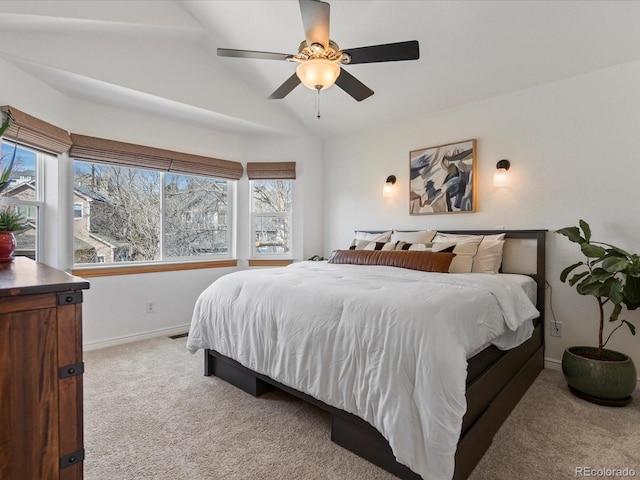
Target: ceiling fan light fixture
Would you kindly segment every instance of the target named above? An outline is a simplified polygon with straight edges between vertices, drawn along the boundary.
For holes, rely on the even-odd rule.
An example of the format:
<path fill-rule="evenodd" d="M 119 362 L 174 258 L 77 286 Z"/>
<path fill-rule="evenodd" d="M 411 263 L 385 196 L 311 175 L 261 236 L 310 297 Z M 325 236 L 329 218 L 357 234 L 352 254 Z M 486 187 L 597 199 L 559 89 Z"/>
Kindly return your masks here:
<path fill-rule="evenodd" d="M 303 85 L 312 90 L 317 90 L 319 85 L 323 90 L 332 86 L 340 74 L 340 67 L 335 62 L 324 59 L 311 59 L 300 63 L 296 69 L 296 73 Z"/>

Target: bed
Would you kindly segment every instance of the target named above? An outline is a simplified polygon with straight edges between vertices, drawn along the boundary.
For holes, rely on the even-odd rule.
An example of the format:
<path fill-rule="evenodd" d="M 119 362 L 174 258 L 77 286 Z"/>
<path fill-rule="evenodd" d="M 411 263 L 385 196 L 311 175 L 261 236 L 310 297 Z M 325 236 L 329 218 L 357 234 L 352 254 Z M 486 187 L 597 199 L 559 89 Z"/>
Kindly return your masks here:
<path fill-rule="evenodd" d="M 193 352 L 204 348 L 205 375 L 215 375 L 257 397 L 277 387 L 328 411 L 331 416 L 331 437 L 333 441 L 403 479 L 467 478 L 491 443 L 493 436 L 543 367 L 545 263 L 545 230 L 441 232 L 456 235 L 505 235 L 503 264 L 500 275 L 426 273 L 386 266 L 360 266 L 299 262 L 283 269 L 238 272 L 217 281 L 202 294 L 195 307 L 187 347 Z M 438 322 L 426 325 L 421 313 L 425 307 Z M 476 324 L 487 324 L 489 333 L 474 329 Z M 357 295 L 357 300 L 341 298 L 342 292 Z M 330 289 L 321 295 L 312 293 L 328 284 Z M 339 312 L 334 312 L 333 299 L 338 299 Z M 427 303 L 446 298 L 444 304 Z M 459 302 L 462 292 L 470 299 Z M 425 401 L 434 396 L 445 401 Z M 393 359 L 388 352 L 399 352 Z"/>

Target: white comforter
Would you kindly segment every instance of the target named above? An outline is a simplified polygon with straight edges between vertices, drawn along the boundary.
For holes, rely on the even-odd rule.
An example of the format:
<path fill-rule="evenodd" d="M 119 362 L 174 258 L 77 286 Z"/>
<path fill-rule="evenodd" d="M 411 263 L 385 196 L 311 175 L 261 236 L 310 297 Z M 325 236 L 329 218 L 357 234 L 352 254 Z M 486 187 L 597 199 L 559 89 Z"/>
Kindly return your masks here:
<path fill-rule="evenodd" d="M 427 480 L 441 480 L 453 477 L 455 452 L 466 408 L 465 389 L 467 359 L 469 354 L 494 341 L 502 348 L 513 348 L 532 334 L 532 320 L 539 314 L 520 286 L 499 275 L 428 273 L 383 266 L 336 265 L 319 262 L 301 262 L 282 268 L 236 272 L 220 278 L 204 291 L 195 305 L 187 346 L 192 353 L 201 348 L 213 349 L 251 369 L 364 419 L 377 428 L 388 441 L 397 459 Z"/>

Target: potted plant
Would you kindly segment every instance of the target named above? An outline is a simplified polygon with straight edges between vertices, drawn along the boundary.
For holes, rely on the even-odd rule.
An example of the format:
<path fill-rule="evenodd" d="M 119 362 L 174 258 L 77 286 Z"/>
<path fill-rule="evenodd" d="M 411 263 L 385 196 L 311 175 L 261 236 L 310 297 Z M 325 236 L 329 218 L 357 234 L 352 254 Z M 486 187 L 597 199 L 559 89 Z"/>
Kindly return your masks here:
<path fill-rule="evenodd" d="M 13 261 L 13 253 L 16 247 L 16 242 L 14 232 L 22 230 L 24 227 L 24 217 L 7 209 L 0 211 L 0 262 L 8 262 Z"/>
<path fill-rule="evenodd" d="M 564 353 L 562 361 L 563 372 L 572 392 L 584 399 L 604 405 L 617 406 L 626 405 L 631 399 L 631 394 L 636 387 L 637 375 L 632 359 L 625 354 L 604 348 L 612 335 L 621 328 L 626 327 L 633 336 L 636 332 L 635 326 L 627 320 L 620 317 L 624 310 L 634 310 L 640 306 L 640 257 L 608 243 L 592 241 L 590 226 L 581 219 L 578 226 L 562 228 L 556 232 L 563 235 L 572 242 L 578 244 L 585 259 L 567 267 L 561 272 L 560 280 L 574 286 L 579 294 L 593 296 L 597 301 L 599 316 L 598 347 L 578 346 L 567 348 Z M 608 322 L 616 324 L 607 337 L 603 337 L 606 313 L 608 311 Z"/>

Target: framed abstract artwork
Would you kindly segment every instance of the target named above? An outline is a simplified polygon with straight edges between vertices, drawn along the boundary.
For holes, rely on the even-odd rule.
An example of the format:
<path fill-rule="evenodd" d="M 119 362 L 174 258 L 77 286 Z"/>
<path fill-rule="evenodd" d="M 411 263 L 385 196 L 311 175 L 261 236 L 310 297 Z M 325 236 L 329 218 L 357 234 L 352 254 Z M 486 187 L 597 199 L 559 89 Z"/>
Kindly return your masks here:
<path fill-rule="evenodd" d="M 476 205 L 475 197 L 476 191 L 475 185 L 476 171 L 476 139 L 464 141 L 421 149 L 410 152 L 410 215 L 416 215 L 446 213 L 453 213 L 474 212 Z"/>

